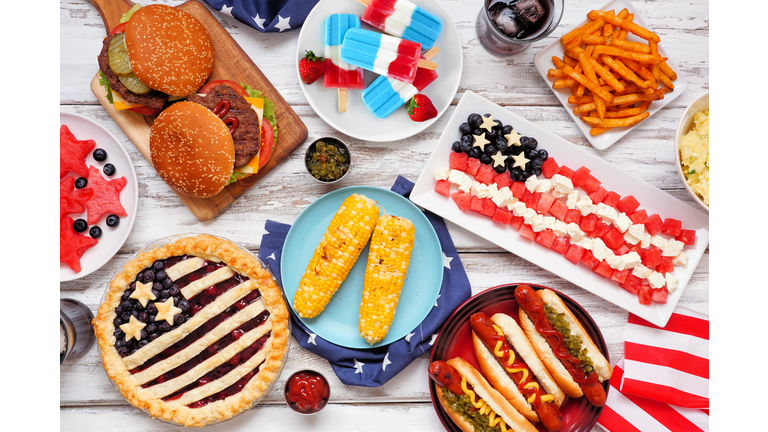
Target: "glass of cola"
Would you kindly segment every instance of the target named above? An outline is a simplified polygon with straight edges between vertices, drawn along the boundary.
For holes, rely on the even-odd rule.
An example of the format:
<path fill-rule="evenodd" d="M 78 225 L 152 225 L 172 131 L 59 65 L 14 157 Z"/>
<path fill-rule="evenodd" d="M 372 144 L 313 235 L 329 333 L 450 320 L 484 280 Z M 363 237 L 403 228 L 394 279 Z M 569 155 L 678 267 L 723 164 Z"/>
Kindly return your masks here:
<path fill-rule="evenodd" d="M 518 53 L 526 48 L 532 43 L 545 38 L 557 28 L 562 17 L 564 6 L 564 0 L 484 0 L 484 5 L 477 18 L 476 29 L 479 40 L 486 50 L 497 56 L 506 56 Z"/>

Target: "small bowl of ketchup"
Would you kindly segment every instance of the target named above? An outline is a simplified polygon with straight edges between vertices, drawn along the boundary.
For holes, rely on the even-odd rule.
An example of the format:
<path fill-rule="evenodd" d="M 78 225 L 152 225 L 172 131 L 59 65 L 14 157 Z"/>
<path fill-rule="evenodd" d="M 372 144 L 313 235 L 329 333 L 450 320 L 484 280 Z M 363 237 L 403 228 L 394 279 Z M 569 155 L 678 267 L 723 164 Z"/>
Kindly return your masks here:
<path fill-rule="evenodd" d="M 293 410 L 301 414 L 314 414 L 323 409 L 329 400 L 330 392 L 329 384 L 326 378 L 321 374 L 315 371 L 309 370 L 303 370 L 293 373 L 286 382 L 284 392 L 286 401 Z"/>

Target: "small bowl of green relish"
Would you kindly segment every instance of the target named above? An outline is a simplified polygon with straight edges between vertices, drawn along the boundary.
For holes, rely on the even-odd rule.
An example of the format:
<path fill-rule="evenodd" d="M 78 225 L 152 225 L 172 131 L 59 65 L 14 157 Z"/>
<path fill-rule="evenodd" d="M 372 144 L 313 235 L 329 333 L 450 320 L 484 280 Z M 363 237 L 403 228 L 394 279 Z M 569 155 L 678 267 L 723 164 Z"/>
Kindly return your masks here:
<path fill-rule="evenodd" d="M 323 183 L 332 183 L 338 181 L 345 176 L 349 169 L 351 164 L 351 159 L 349 151 L 346 145 L 339 139 L 332 137 L 323 137 L 316 140 L 308 147 L 305 158 L 305 164 L 308 171 L 312 177 Z"/>

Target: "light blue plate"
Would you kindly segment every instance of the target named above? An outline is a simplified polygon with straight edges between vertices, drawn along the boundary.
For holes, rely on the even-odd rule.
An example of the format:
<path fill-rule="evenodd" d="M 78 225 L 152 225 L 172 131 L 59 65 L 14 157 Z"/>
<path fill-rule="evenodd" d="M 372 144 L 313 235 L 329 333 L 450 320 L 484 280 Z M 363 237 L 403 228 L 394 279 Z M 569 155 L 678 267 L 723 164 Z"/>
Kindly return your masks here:
<path fill-rule="evenodd" d="M 376 201 L 387 214 L 409 218 L 415 226 L 415 241 L 405 282 L 393 322 L 385 338 L 371 347 L 360 335 L 358 328 L 359 310 L 368 253 L 368 245 L 364 249 L 348 276 L 322 313 L 311 319 L 300 319 L 311 331 L 329 342 L 348 348 L 363 349 L 387 345 L 405 336 L 419 325 L 429 313 L 437 300 L 443 277 L 443 262 L 441 246 L 433 227 L 423 213 L 407 199 L 386 189 L 366 186 L 353 186 L 334 191 L 323 196 L 304 210 L 290 229 L 286 239 L 281 258 L 281 272 L 283 288 L 291 306 L 300 281 L 333 216 L 346 198 L 355 193 L 364 195 Z"/>

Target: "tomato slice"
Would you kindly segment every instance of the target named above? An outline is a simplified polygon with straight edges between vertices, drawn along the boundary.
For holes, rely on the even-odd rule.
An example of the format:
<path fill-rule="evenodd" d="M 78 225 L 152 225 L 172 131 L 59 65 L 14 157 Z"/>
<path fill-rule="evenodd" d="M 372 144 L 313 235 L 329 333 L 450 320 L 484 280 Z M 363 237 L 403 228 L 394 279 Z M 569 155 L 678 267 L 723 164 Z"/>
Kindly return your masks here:
<path fill-rule="evenodd" d="M 114 27 L 108 36 L 111 35 L 115 34 L 122 33 L 124 32 L 127 26 L 127 22 L 124 22 Z"/>
<path fill-rule="evenodd" d="M 227 85 L 236 91 L 240 96 L 244 97 L 248 97 L 248 95 L 244 88 L 235 82 L 230 80 L 216 80 L 207 83 L 197 92 L 200 94 L 206 94 L 212 89 L 222 84 Z"/>
<path fill-rule="evenodd" d="M 159 114 L 162 110 L 160 109 L 152 108 L 144 106 L 139 106 L 141 107 L 128 108 L 128 110 L 132 111 L 139 114 L 146 115 L 154 115 Z"/>
<path fill-rule="evenodd" d="M 263 118 L 261 128 L 261 148 L 259 156 L 259 168 L 262 168 L 269 160 L 274 147 L 274 131 L 271 124 L 268 120 L 264 119 Z"/>

